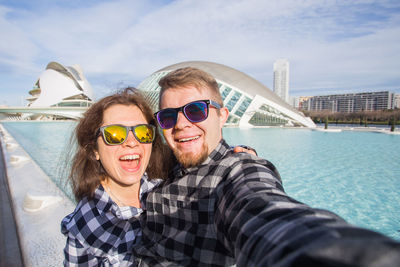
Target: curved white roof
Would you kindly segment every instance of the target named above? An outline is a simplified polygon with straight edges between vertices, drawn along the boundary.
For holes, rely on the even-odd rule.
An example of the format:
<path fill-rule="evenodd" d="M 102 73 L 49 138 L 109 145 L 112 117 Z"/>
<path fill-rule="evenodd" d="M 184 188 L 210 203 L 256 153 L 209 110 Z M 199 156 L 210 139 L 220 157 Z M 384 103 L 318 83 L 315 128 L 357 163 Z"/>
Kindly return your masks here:
<path fill-rule="evenodd" d="M 265 117 L 273 117 L 275 121 L 289 125 L 299 125 L 309 127 L 316 127 L 310 118 L 305 117 L 303 113 L 297 110 L 284 101 L 269 89 L 258 81 L 244 73 L 230 67 L 217 63 L 202 61 L 188 61 L 171 65 L 163 68 L 155 72 L 139 84 L 138 88 L 147 91 L 152 91 L 157 92 L 157 95 L 151 95 L 150 100 L 154 106 L 158 101 L 158 92 L 160 88 L 158 84 L 159 79 L 171 71 L 185 67 L 192 67 L 200 69 L 209 73 L 220 83 L 220 90 L 224 99 L 224 103 L 230 110 L 230 116 L 232 120 L 228 119 L 227 124 L 239 125 L 241 127 L 252 127 L 251 121 L 255 113 L 260 114 Z M 275 122 L 270 122 L 274 125 Z"/>
<path fill-rule="evenodd" d="M 65 67 L 57 62 L 50 62 L 47 66 L 45 71 L 41 74 L 36 84 L 40 89 L 40 95 L 28 106 L 35 107 L 45 107 L 57 105 L 67 99 L 76 97 L 79 99 L 83 99 L 88 98 L 89 101 L 93 100 L 93 90 L 91 86 L 84 76 L 81 67 L 78 65 L 69 66 Z"/>
<path fill-rule="evenodd" d="M 164 68 L 157 71 L 157 72 L 164 71 L 170 71 L 185 67 L 192 67 L 200 69 L 207 72 L 213 76 L 216 80 L 220 80 L 235 87 L 240 88 L 250 95 L 254 97 L 257 95 L 259 95 L 295 112 L 300 113 L 290 105 L 284 101 L 272 91 L 261 83 L 250 76 L 242 72 L 225 65 L 220 64 L 212 62 L 202 61 L 187 61 L 168 66 Z"/>

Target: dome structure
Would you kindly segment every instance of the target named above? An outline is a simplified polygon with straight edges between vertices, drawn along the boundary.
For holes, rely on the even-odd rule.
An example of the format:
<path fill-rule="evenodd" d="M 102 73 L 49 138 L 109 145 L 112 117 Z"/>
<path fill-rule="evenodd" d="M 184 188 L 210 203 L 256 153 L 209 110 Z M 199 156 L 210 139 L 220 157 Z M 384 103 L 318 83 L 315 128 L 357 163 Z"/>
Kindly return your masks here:
<path fill-rule="evenodd" d="M 158 107 L 159 86 L 158 81 L 168 73 L 174 70 L 185 67 L 192 67 L 200 69 L 209 73 L 216 79 L 225 105 L 230 112 L 226 125 L 243 127 L 266 126 L 297 126 L 314 128 L 316 126 L 310 118 L 305 117 L 303 113 L 295 109 L 276 95 L 268 88 L 258 81 L 242 72 L 227 66 L 217 63 L 201 61 L 188 61 L 168 66 L 157 71 L 152 74 L 139 84 L 138 88 L 147 92 L 152 105 L 157 111 Z"/>
<path fill-rule="evenodd" d="M 46 69 L 40 76 L 35 84 L 33 89 L 29 91 L 30 97 L 27 98 L 29 107 L 50 107 L 54 106 L 61 107 L 76 107 L 89 106 L 93 99 L 93 90 L 91 86 L 84 76 L 81 68 L 79 65 L 67 66 L 66 67 L 56 62 L 51 62 L 47 65 Z"/>

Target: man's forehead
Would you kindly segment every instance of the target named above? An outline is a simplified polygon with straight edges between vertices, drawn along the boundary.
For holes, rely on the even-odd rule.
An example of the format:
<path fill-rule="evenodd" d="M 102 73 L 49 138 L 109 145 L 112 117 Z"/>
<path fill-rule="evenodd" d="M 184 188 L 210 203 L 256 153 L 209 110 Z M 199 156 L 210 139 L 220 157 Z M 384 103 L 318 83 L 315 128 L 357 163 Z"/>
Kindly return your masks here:
<path fill-rule="evenodd" d="M 175 92 L 184 91 L 197 91 L 201 93 L 202 92 L 206 92 L 210 90 L 208 87 L 194 84 L 190 84 L 186 85 L 177 87 L 172 87 L 165 90 L 165 92 L 170 91 L 177 91 Z"/>
<path fill-rule="evenodd" d="M 160 102 L 162 102 L 166 100 L 174 99 L 175 95 L 176 94 L 180 94 L 188 92 L 188 98 L 198 94 L 204 97 L 201 97 L 203 99 L 205 96 L 207 99 L 211 97 L 211 93 L 212 94 L 210 89 L 206 87 L 201 87 L 193 85 L 187 85 L 189 86 L 173 87 L 169 88 L 163 91 L 162 95 L 160 97 Z M 197 99 L 195 100 L 199 100 L 201 99 Z M 189 101 L 187 102 L 192 102 L 190 101 Z"/>

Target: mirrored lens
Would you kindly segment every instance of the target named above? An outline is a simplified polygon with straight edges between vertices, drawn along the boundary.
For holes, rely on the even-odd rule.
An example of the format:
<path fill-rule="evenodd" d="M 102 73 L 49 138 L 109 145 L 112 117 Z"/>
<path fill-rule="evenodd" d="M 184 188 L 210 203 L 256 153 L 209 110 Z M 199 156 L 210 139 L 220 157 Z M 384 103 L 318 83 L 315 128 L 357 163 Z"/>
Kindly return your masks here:
<path fill-rule="evenodd" d="M 127 132 L 126 128 L 116 125 L 112 125 L 105 128 L 104 129 L 104 138 L 106 142 L 107 143 L 112 145 L 119 144 L 123 143 L 125 140 L 127 136 Z"/>
<path fill-rule="evenodd" d="M 144 143 L 151 143 L 154 139 L 154 129 L 151 127 L 147 125 L 140 125 L 136 127 L 135 128 L 135 134 L 139 142 Z"/>
<path fill-rule="evenodd" d="M 158 122 L 159 122 L 161 127 L 164 129 L 168 129 L 173 127 L 176 123 L 177 115 L 177 111 L 173 109 L 164 109 L 166 110 L 161 110 L 157 115 Z"/>
<path fill-rule="evenodd" d="M 184 112 L 189 120 L 193 122 L 200 122 L 206 119 L 208 115 L 207 112 L 207 104 L 204 102 L 196 102 L 188 105 L 184 108 Z"/>

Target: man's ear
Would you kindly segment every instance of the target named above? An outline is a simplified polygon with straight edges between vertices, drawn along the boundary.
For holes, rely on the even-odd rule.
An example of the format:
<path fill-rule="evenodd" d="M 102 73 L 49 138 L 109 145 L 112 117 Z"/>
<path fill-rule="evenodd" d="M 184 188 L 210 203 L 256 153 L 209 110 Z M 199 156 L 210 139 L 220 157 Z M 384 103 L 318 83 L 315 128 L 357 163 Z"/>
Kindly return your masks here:
<path fill-rule="evenodd" d="M 229 115 L 229 110 L 225 107 L 223 107 L 219 109 L 220 115 L 220 124 L 221 128 L 222 128 L 227 120 Z"/>

